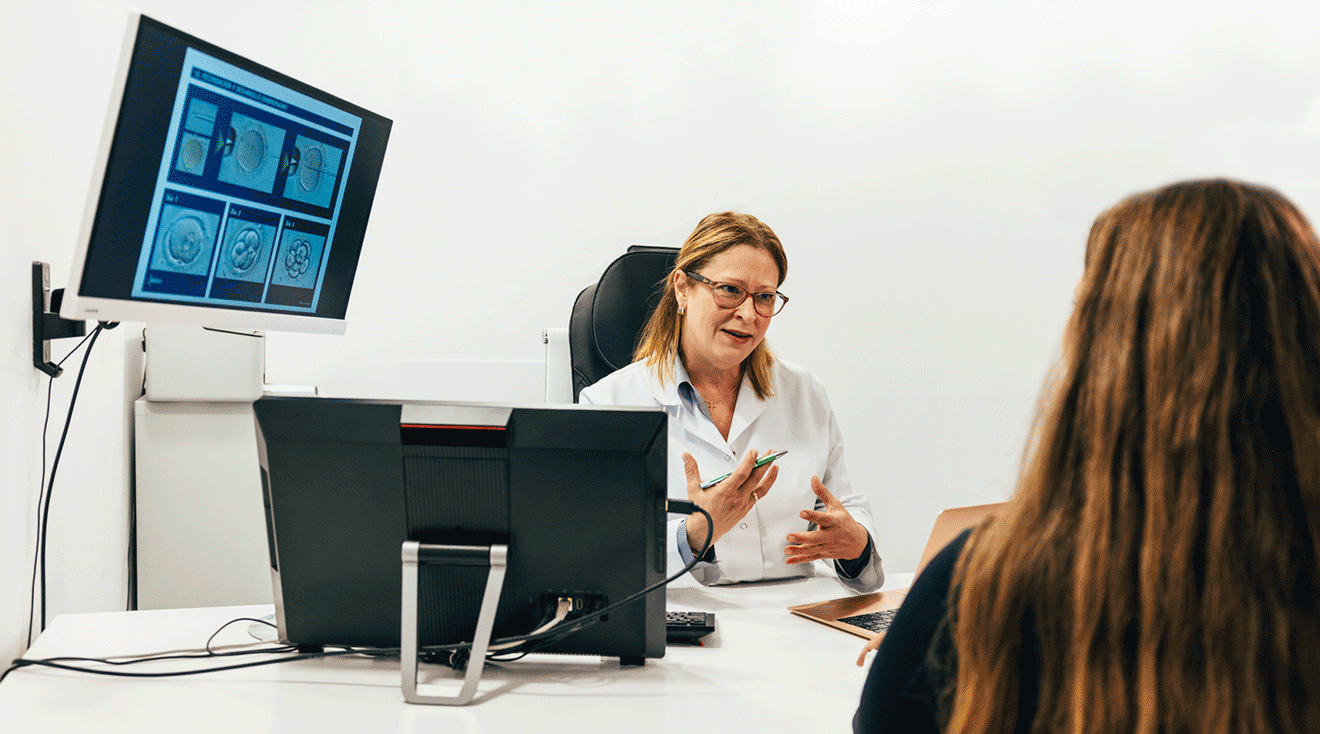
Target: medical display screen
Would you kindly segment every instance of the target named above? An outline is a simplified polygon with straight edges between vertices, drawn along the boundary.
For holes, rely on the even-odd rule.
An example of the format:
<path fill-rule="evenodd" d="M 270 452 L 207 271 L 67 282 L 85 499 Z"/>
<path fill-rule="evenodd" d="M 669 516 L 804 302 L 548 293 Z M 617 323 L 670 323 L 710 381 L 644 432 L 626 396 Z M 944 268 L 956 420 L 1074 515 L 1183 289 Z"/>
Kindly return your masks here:
<path fill-rule="evenodd" d="M 341 204 L 340 185 L 353 154 L 362 119 L 189 48 L 186 57 L 168 133 L 170 143 L 161 162 L 146 233 L 141 246 L 133 295 L 189 302 L 235 305 L 260 304 L 284 309 L 314 312 L 318 303 L 326 255 L 331 245 Z"/>
<path fill-rule="evenodd" d="M 108 127 L 103 178 L 94 192 L 84 251 L 75 261 L 74 295 L 83 318 L 208 323 L 210 313 L 245 314 L 238 322 L 255 328 L 340 332 L 391 124 L 387 119 L 145 17 L 137 16 L 124 70 L 123 95 Z M 338 322 L 340 326 L 305 325 L 308 320 Z M 219 318 L 220 325 L 233 324 L 233 318 Z"/>

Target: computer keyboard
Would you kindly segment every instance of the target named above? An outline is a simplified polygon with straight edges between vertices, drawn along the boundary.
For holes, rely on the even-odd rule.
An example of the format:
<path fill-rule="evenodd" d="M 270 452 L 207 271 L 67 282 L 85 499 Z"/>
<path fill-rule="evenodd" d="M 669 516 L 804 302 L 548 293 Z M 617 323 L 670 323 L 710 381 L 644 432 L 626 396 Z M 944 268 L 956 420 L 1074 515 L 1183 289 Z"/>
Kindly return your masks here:
<path fill-rule="evenodd" d="M 695 612 L 667 611 L 666 616 L 667 639 L 671 641 L 694 641 L 714 631 L 715 619 L 714 613 L 708 612 Z"/>
<path fill-rule="evenodd" d="M 836 621 L 842 622 L 874 632 L 882 632 L 888 629 L 898 609 L 888 609 L 882 611 L 848 617 L 840 618 Z"/>

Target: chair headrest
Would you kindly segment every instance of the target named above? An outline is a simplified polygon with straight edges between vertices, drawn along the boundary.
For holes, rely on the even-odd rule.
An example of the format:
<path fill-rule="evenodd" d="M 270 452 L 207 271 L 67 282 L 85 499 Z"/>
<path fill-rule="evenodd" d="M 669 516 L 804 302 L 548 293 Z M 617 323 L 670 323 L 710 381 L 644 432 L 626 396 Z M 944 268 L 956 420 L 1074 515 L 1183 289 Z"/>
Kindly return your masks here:
<path fill-rule="evenodd" d="M 574 400 L 581 389 L 631 362 L 641 331 L 660 299 L 664 279 L 672 270 L 678 252 L 676 248 L 633 246 L 609 265 L 596 284 L 585 289 L 578 297 L 570 322 L 570 347 L 574 378 Z"/>

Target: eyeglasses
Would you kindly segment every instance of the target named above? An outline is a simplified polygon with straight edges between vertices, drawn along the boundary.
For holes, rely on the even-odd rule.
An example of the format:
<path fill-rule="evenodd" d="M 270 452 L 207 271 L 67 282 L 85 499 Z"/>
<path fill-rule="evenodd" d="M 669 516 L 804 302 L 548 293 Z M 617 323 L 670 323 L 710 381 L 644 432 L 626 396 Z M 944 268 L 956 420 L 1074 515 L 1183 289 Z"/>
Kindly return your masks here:
<path fill-rule="evenodd" d="M 724 309 L 733 309 L 739 307 L 750 295 L 756 312 L 763 317 L 771 317 L 780 312 L 788 301 L 788 297 L 776 291 L 765 292 L 752 294 L 740 286 L 730 283 L 713 281 L 694 272 L 684 270 L 684 274 L 688 277 L 711 286 L 716 305 Z"/>

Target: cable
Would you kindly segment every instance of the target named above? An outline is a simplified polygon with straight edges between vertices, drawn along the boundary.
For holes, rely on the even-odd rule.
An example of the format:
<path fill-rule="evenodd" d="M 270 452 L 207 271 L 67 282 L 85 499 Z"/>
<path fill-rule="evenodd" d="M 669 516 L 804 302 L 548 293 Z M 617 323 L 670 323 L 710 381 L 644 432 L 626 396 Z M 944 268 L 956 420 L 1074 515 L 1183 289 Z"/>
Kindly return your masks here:
<path fill-rule="evenodd" d="M 55 661 L 59 658 L 34 660 L 19 658 L 14 660 L 10 668 L 0 675 L 0 682 L 12 671 L 25 667 L 38 666 L 91 674 L 122 677 L 151 678 L 179 677 L 241 669 L 302 660 L 360 654 L 357 649 L 348 649 L 297 653 L 295 648 L 290 648 L 291 655 L 272 659 L 207 668 L 202 668 L 179 671 L 149 672 L 133 672 L 113 670 L 104 670 L 68 665 Z M 271 650 L 253 650 L 240 653 L 230 653 L 227 655 L 267 653 Z M 90 662 L 107 662 L 99 659 L 85 659 Z M 146 662 L 151 659 L 129 661 L 129 663 Z M 157 660 L 182 658 L 154 658 Z"/>
<path fill-rule="evenodd" d="M 556 612 L 553 618 L 528 634 L 531 635 L 536 635 L 546 631 L 558 625 L 566 619 L 572 605 L 572 601 L 571 597 L 561 597 L 558 599 Z M 511 642 L 488 646 L 488 650 L 493 651 L 500 651 L 515 647 L 520 643 Z"/>
<path fill-rule="evenodd" d="M 27 628 L 27 640 L 25 648 L 31 646 L 33 625 L 36 606 L 36 592 L 39 564 L 39 558 L 44 559 L 43 549 L 44 535 L 43 522 L 39 513 L 38 519 L 36 547 L 34 549 L 33 576 L 29 595 L 30 613 Z M 40 508 L 47 493 L 46 477 L 47 457 L 47 434 L 51 409 L 54 377 L 48 377 L 48 386 L 45 417 L 41 437 L 41 478 L 37 505 Z M 55 365 L 60 367 L 100 331 L 99 327 L 87 335 Z M 42 568 L 43 629 L 44 632 L 44 568 Z M 53 483 L 54 468 L 52 468 L 51 478 Z M 64 442 L 61 438 L 61 448 Z"/>
<path fill-rule="evenodd" d="M 207 653 L 212 653 L 211 644 L 218 635 L 227 627 L 238 622 L 245 621 L 253 623 L 264 624 L 275 629 L 275 626 L 268 621 L 262 619 L 242 617 L 230 621 L 220 627 L 208 639 L 204 649 Z"/>
<path fill-rule="evenodd" d="M 11 672 L 20 668 L 34 666 L 47 667 L 99 675 L 108 675 L 126 677 L 162 677 L 179 676 L 236 669 L 300 659 L 353 654 L 359 653 L 356 649 L 347 648 L 327 652 L 305 653 L 263 661 L 183 671 L 146 673 L 133 673 L 76 666 L 67 663 L 92 663 L 115 666 L 170 660 L 188 660 L 231 657 L 262 654 L 297 653 L 297 647 L 290 645 L 269 646 L 269 643 L 262 642 L 213 648 L 212 641 L 228 626 L 243 621 L 270 624 L 264 620 L 248 618 L 238 618 L 225 623 L 209 637 L 203 649 L 178 650 L 137 655 L 123 655 L 95 658 L 66 656 L 38 659 L 16 658 L 9 668 L 0 674 L 0 682 Z"/>
<path fill-rule="evenodd" d="M 53 493 L 53 486 L 82 381 L 89 358 L 98 336 L 108 326 L 99 323 L 89 339 L 71 395 L 69 409 L 53 461 L 42 507 L 38 535 L 41 583 L 41 607 L 40 630 L 44 632 L 46 623 L 46 563 L 47 533 L 50 503 Z"/>
<path fill-rule="evenodd" d="M 138 607 L 138 543 L 136 475 L 128 488 L 128 535 L 125 561 L 126 567 L 126 601 L 125 606 L 127 611 L 136 611 Z M 142 380 L 138 397 L 146 396 L 147 374 L 150 365 L 144 359 L 142 369 Z M 139 348 L 144 354 L 146 350 L 146 326 L 142 330 Z"/>
<path fill-rule="evenodd" d="M 670 500 L 668 504 L 670 511 L 678 512 L 693 511 L 701 513 L 707 521 L 707 534 L 700 553 L 695 553 L 693 560 L 677 573 L 637 592 L 619 601 L 569 621 L 544 632 L 537 632 L 491 641 L 496 644 L 519 643 L 547 640 L 547 645 L 564 637 L 596 621 L 601 617 L 650 593 L 680 578 L 692 570 L 709 549 L 713 542 L 713 520 L 707 511 L 693 503 Z M 421 649 L 426 652 L 471 650 L 472 642 L 443 645 L 427 646 Z"/>

